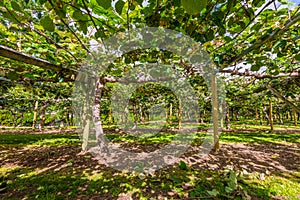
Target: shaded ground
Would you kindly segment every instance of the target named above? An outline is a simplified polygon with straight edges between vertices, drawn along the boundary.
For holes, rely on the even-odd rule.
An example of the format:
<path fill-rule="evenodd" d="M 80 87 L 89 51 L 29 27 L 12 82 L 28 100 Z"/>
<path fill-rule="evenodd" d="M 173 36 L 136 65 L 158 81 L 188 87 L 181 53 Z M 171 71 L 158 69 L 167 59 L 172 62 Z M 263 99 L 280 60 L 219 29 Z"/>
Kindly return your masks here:
<path fill-rule="evenodd" d="M 221 150 L 216 153 L 211 153 L 205 156 L 199 156 L 198 151 L 201 146 L 199 141 L 194 143 L 190 149 L 182 156 L 182 160 L 186 163 L 187 167 L 176 164 L 157 171 L 152 175 L 143 176 L 114 170 L 98 163 L 89 153 L 81 154 L 80 141 L 76 134 L 48 134 L 44 135 L 34 134 L 2 134 L 0 136 L 0 150 L 1 154 L 0 161 L 0 170 L 3 174 L 0 192 L 0 199 L 21 199 L 25 197 L 32 199 L 127 199 L 138 199 L 154 197 L 159 200 L 165 197 L 169 199 L 185 199 L 199 197 L 209 199 L 239 198 L 251 196 L 255 199 L 284 199 L 288 196 L 294 194 L 295 200 L 300 190 L 300 175 L 299 170 L 300 151 L 299 134 L 282 134 L 246 133 L 228 133 L 221 137 Z M 164 144 L 165 142 L 152 144 L 145 142 L 120 141 L 114 134 L 114 140 L 118 141 L 125 148 L 146 151 L 152 151 Z M 240 181 L 237 177 L 236 188 L 232 191 L 228 191 L 229 179 L 223 169 L 232 167 L 236 171 L 244 171 L 244 176 Z M 287 184 L 286 189 L 280 192 L 268 185 L 277 181 L 282 185 Z M 250 180 L 248 173 L 254 175 Z"/>

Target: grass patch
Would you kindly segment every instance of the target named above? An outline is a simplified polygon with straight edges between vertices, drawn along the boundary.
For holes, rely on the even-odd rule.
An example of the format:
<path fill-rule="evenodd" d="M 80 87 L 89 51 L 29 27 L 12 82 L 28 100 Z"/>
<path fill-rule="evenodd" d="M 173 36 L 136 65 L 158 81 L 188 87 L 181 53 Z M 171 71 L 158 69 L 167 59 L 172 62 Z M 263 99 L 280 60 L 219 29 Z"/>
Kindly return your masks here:
<path fill-rule="evenodd" d="M 300 143 L 300 134 L 294 133 L 268 133 L 262 132 L 242 133 L 238 133 L 231 132 L 227 133 L 222 133 L 220 136 L 220 141 L 224 142 L 233 143 L 270 143 L 268 144 L 275 143 L 283 144 L 286 143 Z"/>
<path fill-rule="evenodd" d="M 81 142 L 79 137 L 78 134 L 0 134 L 0 145 L 24 146 L 30 145 L 47 146 L 71 145 L 77 145 Z"/>
<path fill-rule="evenodd" d="M 283 174 L 273 175 L 263 180 L 241 176 L 236 172 L 232 171 L 211 171 L 205 170 L 199 171 L 191 169 L 180 169 L 177 165 L 173 165 L 157 172 L 153 175 L 143 176 L 143 178 L 137 174 L 128 173 L 124 173 L 112 170 L 107 170 L 95 172 L 87 172 L 83 169 L 79 170 L 75 168 L 69 167 L 56 172 L 52 171 L 47 171 L 39 174 L 37 170 L 26 168 L 18 168 L 11 171 L 7 171 L 4 176 L 4 180 L 7 184 L 7 191 L 13 193 L 13 197 L 19 198 L 36 199 L 58 199 L 73 198 L 81 196 L 87 197 L 100 196 L 110 198 L 117 197 L 121 194 L 131 193 L 133 197 L 140 199 L 148 199 L 160 195 L 170 199 L 191 197 L 195 198 L 199 197 L 203 198 L 208 196 L 217 199 L 242 199 L 247 195 L 264 199 L 271 199 L 275 197 L 279 197 L 293 199 L 297 199 L 300 189 L 299 177 L 287 178 L 291 174 Z"/>
<path fill-rule="evenodd" d="M 245 180 L 246 185 L 245 188 L 251 194 L 263 199 L 269 199 L 270 197 L 278 199 L 295 199 L 295 200 L 300 198 L 300 192 L 299 173 L 287 174 L 282 173 L 284 174 L 271 175 L 273 176 L 268 177 L 264 180 L 258 179 L 259 178 L 247 180 Z"/>

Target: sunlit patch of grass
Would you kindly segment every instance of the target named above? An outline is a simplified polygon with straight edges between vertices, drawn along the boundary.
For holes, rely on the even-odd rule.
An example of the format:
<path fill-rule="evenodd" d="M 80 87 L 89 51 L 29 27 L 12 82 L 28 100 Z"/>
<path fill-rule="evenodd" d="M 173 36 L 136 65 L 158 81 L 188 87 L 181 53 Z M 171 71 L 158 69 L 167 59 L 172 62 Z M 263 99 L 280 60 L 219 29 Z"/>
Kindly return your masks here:
<path fill-rule="evenodd" d="M 17 169 L 18 168 L 20 167 L 18 166 L 12 166 L 10 167 L 0 167 L 0 175 L 3 176 L 7 173 L 9 173 L 9 172 Z"/>
<path fill-rule="evenodd" d="M 226 186 L 228 186 L 228 179 L 224 175 L 224 171 L 220 170 L 216 171 L 206 170 L 197 171 L 189 167 L 185 168 L 177 164 L 158 171 L 152 175 L 145 175 L 142 179 L 138 174 L 134 174 L 127 172 L 120 172 L 112 170 L 103 170 L 89 171 L 85 169 L 72 173 L 75 169 L 69 168 L 62 171 L 45 171 L 38 173 L 39 169 L 21 168 L 11 170 L 1 169 L 6 171 L 5 179 L 8 184 L 8 189 L 16 194 L 24 194 L 22 198 L 33 199 L 58 199 L 75 198 L 84 195 L 88 197 L 98 196 L 99 197 L 108 195 L 113 197 L 117 197 L 123 194 L 130 194 L 139 199 L 148 199 L 152 197 L 157 197 L 159 193 L 168 198 L 184 198 L 188 196 L 193 198 L 209 196 L 213 195 L 217 199 L 231 198 L 234 199 L 241 199 L 240 193 L 237 189 L 231 192 L 226 191 Z M 294 174 L 275 174 L 263 180 L 241 176 L 238 180 L 237 184 L 250 195 L 265 199 L 269 199 L 276 196 L 290 197 L 295 200 L 300 190 L 299 173 Z"/>
<path fill-rule="evenodd" d="M 269 177 L 264 180 L 259 179 L 255 179 L 245 180 L 245 183 L 247 183 L 246 189 L 248 190 L 250 194 L 253 194 L 261 198 L 266 198 L 275 197 L 283 199 L 299 199 L 300 195 L 300 191 L 299 174 L 298 175 L 294 174 L 295 175 L 287 174 L 279 174 L 277 175 L 273 175 Z"/>
<path fill-rule="evenodd" d="M 33 145 L 44 146 L 53 146 L 72 145 L 76 145 L 80 143 L 81 142 L 79 137 L 78 134 L 0 134 L 0 145 L 21 146 Z"/>
<path fill-rule="evenodd" d="M 222 133 L 220 136 L 220 141 L 224 142 L 241 143 L 276 143 L 280 144 L 293 143 L 300 143 L 300 134 L 294 133 L 267 133 L 263 132 L 243 133 L 237 133 L 232 132 L 228 133 Z"/>
<path fill-rule="evenodd" d="M 270 128 L 269 124 L 268 126 L 266 122 L 267 121 L 263 121 L 261 125 L 260 122 L 256 120 L 241 120 L 239 121 L 232 121 L 231 124 L 231 128 L 234 129 L 248 129 L 265 130 L 269 130 Z M 274 123 L 274 129 L 277 130 L 300 130 L 300 125 L 295 125 L 291 122 L 286 122 L 283 124 Z"/>

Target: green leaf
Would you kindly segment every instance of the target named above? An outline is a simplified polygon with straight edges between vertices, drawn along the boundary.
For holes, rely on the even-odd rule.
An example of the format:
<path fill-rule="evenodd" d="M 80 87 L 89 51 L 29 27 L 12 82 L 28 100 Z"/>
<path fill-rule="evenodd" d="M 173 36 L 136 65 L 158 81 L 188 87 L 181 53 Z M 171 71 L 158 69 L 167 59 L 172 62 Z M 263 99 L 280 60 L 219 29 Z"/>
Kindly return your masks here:
<path fill-rule="evenodd" d="M 76 9 L 73 13 L 72 17 L 77 20 L 81 20 L 84 21 L 88 19 L 88 16 L 83 14 L 82 13 L 81 11 L 77 10 Z"/>
<path fill-rule="evenodd" d="M 107 9 L 111 7 L 111 0 L 97 0 L 98 5 L 102 6 L 104 9 Z"/>
<path fill-rule="evenodd" d="M 63 9 L 56 10 L 57 15 L 62 18 L 65 18 L 66 17 L 66 13 L 67 7 L 65 4 L 63 7 Z"/>
<path fill-rule="evenodd" d="M 119 0 L 115 5 L 116 12 L 120 15 L 122 14 L 123 6 L 124 8 L 125 2 L 123 0 Z"/>
<path fill-rule="evenodd" d="M 214 31 L 213 30 L 209 30 L 205 35 L 206 37 L 206 41 L 210 41 L 214 39 Z"/>
<path fill-rule="evenodd" d="M 55 30 L 55 26 L 52 19 L 47 15 L 48 16 L 45 16 L 42 18 L 40 22 L 41 22 L 41 24 L 45 30 L 52 32 Z"/>
<path fill-rule="evenodd" d="M 207 193 L 211 196 L 216 196 L 220 193 L 215 189 L 211 190 L 213 191 L 207 191 Z"/>
<path fill-rule="evenodd" d="M 206 7 L 207 3 L 207 0 L 181 0 L 181 3 L 183 7 L 186 11 L 187 13 L 192 15 L 195 14 L 199 13 L 202 9 Z"/>
<path fill-rule="evenodd" d="M 300 61 L 300 54 L 299 54 L 294 57 L 297 61 Z"/>
<path fill-rule="evenodd" d="M 14 23 L 18 23 L 18 22 L 14 16 L 13 13 L 11 14 L 7 12 L 3 12 L 2 15 L 3 17 L 9 20 Z"/>
<path fill-rule="evenodd" d="M 95 34 L 95 37 L 98 38 L 104 38 L 106 36 L 104 32 L 104 30 L 100 30 L 102 29 L 98 30 Z"/>
<path fill-rule="evenodd" d="M 19 78 L 19 75 L 14 71 L 10 71 L 7 75 L 8 78 L 13 81 Z"/>
<path fill-rule="evenodd" d="M 39 0 L 39 3 L 42 5 L 48 1 L 46 0 Z"/>
<path fill-rule="evenodd" d="M 262 6 L 263 5 L 265 1 L 259 0 L 253 0 L 253 4 L 252 2 L 253 6 L 258 7 Z"/>
<path fill-rule="evenodd" d="M 183 161 L 180 161 L 178 164 L 179 168 L 182 170 L 187 170 L 188 168 L 187 164 Z"/>
<path fill-rule="evenodd" d="M 87 30 L 88 32 L 87 27 L 87 23 L 85 22 L 81 22 L 83 21 L 79 22 L 79 28 L 82 32 L 83 31 L 84 34 L 87 34 Z"/>
<path fill-rule="evenodd" d="M 20 6 L 17 2 L 13 1 L 11 3 L 12 8 L 17 11 L 22 12 L 22 10 Z"/>
<path fill-rule="evenodd" d="M 251 65 L 251 71 L 257 71 L 261 68 L 260 67 L 259 65 Z"/>

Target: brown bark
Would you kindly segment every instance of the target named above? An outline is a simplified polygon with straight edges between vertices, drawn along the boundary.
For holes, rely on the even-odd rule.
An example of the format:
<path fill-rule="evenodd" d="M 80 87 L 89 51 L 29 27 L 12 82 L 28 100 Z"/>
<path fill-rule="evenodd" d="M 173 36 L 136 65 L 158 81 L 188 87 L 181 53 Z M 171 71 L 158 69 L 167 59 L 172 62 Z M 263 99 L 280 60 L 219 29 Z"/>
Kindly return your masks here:
<path fill-rule="evenodd" d="M 170 103 L 169 114 L 169 122 L 172 123 L 173 112 L 172 103 Z"/>
<path fill-rule="evenodd" d="M 259 118 L 259 116 L 257 106 L 255 109 L 255 120 L 258 120 Z"/>
<path fill-rule="evenodd" d="M 297 125 L 297 113 L 295 109 L 293 109 L 293 115 L 294 121 L 294 125 Z"/>
<path fill-rule="evenodd" d="M 226 112 L 225 119 L 226 129 L 229 130 L 230 130 L 230 110 L 229 105 L 230 104 L 226 103 Z"/>
<path fill-rule="evenodd" d="M 286 98 L 280 94 L 280 93 L 270 86 L 267 86 L 268 89 L 276 96 L 282 100 L 288 105 L 292 107 L 296 111 L 300 113 L 300 108 L 298 107 Z"/>
<path fill-rule="evenodd" d="M 137 111 L 136 106 L 137 108 L 136 102 L 134 102 L 133 107 L 133 111 L 134 123 L 134 127 L 131 129 L 136 129 L 137 125 L 138 116 L 137 115 Z"/>
<path fill-rule="evenodd" d="M 108 150 L 105 141 L 104 133 L 103 131 L 101 119 L 101 93 L 104 86 L 100 79 L 96 79 L 96 84 L 94 96 L 95 96 L 94 100 L 94 104 L 92 109 L 93 117 L 94 124 L 96 133 L 96 139 L 100 149 L 100 151 L 105 152 L 109 151 Z"/>
<path fill-rule="evenodd" d="M 178 112 L 178 129 L 181 129 L 182 121 L 182 104 L 180 99 L 179 98 Z"/>
<path fill-rule="evenodd" d="M 269 119 L 271 132 L 273 132 L 274 128 L 273 123 L 273 107 L 271 99 L 269 102 L 270 107 L 269 112 Z"/>
<path fill-rule="evenodd" d="M 267 120 L 267 125 L 270 125 L 270 118 L 268 113 L 267 112 L 267 106 L 264 106 L 263 111 Z"/>
<path fill-rule="evenodd" d="M 214 73 L 212 76 L 212 97 L 213 121 L 213 125 L 214 143 L 214 149 L 213 147 L 214 152 L 217 152 L 219 149 L 220 148 L 219 143 L 219 139 L 218 124 L 219 126 L 218 119 L 219 116 L 218 111 L 218 107 L 217 90 L 217 81 L 216 76 Z"/>
<path fill-rule="evenodd" d="M 34 112 L 33 120 L 32 129 L 35 129 L 37 119 L 38 107 L 38 103 L 40 102 L 36 101 L 35 103 Z"/>
<path fill-rule="evenodd" d="M 62 67 L 49 62 L 48 61 L 37 58 L 27 55 L 4 46 L 0 45 L 0 56 L 8 58 L 24 63 L 34 65 L 40 67 L 44 69 L 49 69 L 55 71 L 62 71 L 73 74 L 75 71 L 70 70 L 72 69 L 66 69 Z"/>

